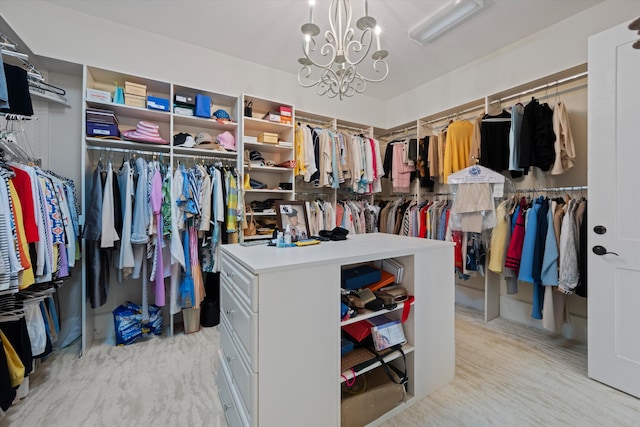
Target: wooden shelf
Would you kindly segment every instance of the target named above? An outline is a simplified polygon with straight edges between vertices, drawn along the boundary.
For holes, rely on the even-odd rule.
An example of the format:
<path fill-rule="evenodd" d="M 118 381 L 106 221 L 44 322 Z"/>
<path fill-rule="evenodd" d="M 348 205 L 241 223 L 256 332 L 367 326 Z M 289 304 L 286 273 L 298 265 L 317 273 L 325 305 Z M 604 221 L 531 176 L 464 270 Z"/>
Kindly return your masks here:
<path fill-rule="evenodd" d="M 194 116 L 188 116 L 173 113 L 174 125 L 189 127 L 194 127 L 210 129 L 221 131 L 227 131 L 234 133 L 238 126 L 236 122 L 221 123 L 214 119 L 210 119 Z"/>
<path fill-rule="evenodd" d="M 142 143 L 124 140 L 115 140 L 90 137 L 86 137 L 85 139 L 88 146 L 96 147 L 96 149 L 104 147 L 105 148 L 117 148 L 125 150 L 140 151 L 153 151 L 165 153 L 169 153 L 170 149 L 170 145 L 164 145 L 149 143 Z"/>
<path fill-rule="evenodd" d="M 384 314 L 404 309 L 404 303 L 402 302 L 397 304 L 395 308 L 390 310 L 386 309 L 379 310 L 377 311 L 365 310 L 365 312 L 347 320 L 341 322 L 341 326 L 347 325 L 378 316 Z M 415 304 L 412 301 L 411 305 Z"/>
<path fill-rule="evenodd" d="M 274 212 L 273 213 L 255 212 L 246 212 L 246 215 L 258 217 L 262 216 L 267 217 L 274 216 L 278 215 Z"/>
<path fill-rule="evenodd" d="M 144 120 L 168 122 L 170 119 L 171 113 L 157 110 L 152 110 L 144 108 L 131 106 L 123 104 L 111 103 L 105 103 L 86 100 L 87 107 L 111 110 L 118 116 L 132 117 Z"/>
<path fill-rule="evenodd" d="M 282 146 L 277 144 L 261 143 L 255 142 L 244 142 L 245 149 L 260 151 L 261 153 L 265 152 L 272 153 L 280 153 L 289 151 L 293 152 L 293 147 Z"/>
<path fill-rule="evenodd" d="M 245 193 L 280 193 L 289 194 L 294 192 L 291 190 L 284 190 L 264 189 L 247 189 L 246 188 Z"/>
<path fill-rule="evenodd" d="M 288 131 L 293 128 L 293 124 L 286 124 L 248 117 L 244 117 L 245 122 L 245 130 L 250 130 L 254 131 L 267 132 L 278 133 Z M 288 149 L 292 149 L 289 146 Z"/>
<path fill-rule="evenodd" d="M 199 149 L 197 145 L 190 148 L 177 146 L 173 148 L 174 153 L 179 154 L 199 156 L 208 157 L 223 157 L 233 159 L 235 159 L 237 155 L 237 152 L 231 151 L 227 151 L 204 149 Z"/>
<path fill-rule="evenodd" d="M 250 169 L 245 163 L 244 168 L 245 172 L 251 173 L 252 172 L 278 173 L 293 173 L 293 169 L 291 168 L 263 166 L 252 166 Z"/>

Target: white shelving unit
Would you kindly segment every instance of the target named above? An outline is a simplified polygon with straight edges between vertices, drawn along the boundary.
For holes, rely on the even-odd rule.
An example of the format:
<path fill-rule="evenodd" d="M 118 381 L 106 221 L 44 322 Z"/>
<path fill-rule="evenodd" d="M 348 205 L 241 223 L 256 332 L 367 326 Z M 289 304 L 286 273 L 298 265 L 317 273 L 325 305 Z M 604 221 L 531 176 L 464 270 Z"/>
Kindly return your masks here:
<path fill-rule="evenodd" d="M 171 111 L 161 111 L 110 102 L 96 102 L 85 98 L 82 111 L 83 135 L 86 135 L 86 108 L 96 108 L 113 111 L 118 119 L 120 132 L 135 128 L 138 121 L 149 121 L 159 125 L 160 136 L 170 144 L 165 145 L 89 137 L 83 137 L 82 149 L 84 153 L 82 157 L 82 208 L 86 211 L 90 193 L 91 175 L 99 158 L 112 159 L 115 164 L 126 156 L 143 155 L 160 159 L 172 168 L 177 165 L 179 161 L 209 159 L 213 161 L 223 161 L 240 169 L 241 165 L 237 151 L 223 151 L 197 148 L 174 147 L 172 143 L 173 135 L 183 131 L 195 137 L 204 131 L 214 138 L 221 133 L 227 131 L 233 135 L 240 148 L 239 97 L 213 91 L 189 87 L 96 67 L 83 66 L 83 94 L 87 94 L 87 89 L 97 89 L 114 93 L 116 85 L 124 86 L 125 81 L 141 84 L 147 86 L 147 95 L 169 99 Z M 82 353 L 86 351 L 94 340 L 113 343 L 113 309 L 128 300 L 138 303 L 142 301 L 142 288 L 140 280 L 126 279 L 124 283 L 115 282 L 116 272 L 112 270 L 109 292 L 106 304 L 93 310 L 89 304 L 86 286 L 83 286 L 83 310 Z M 173 100 L 175 92 L 208 95 L 213 102 L 212 112 L 218 109 L 225 110 L 234 121 L 222 123 L 214 119 L 182 115 L 173 113 Z M 165 332 L 169 335 L 174 334 L 174 316 L 169 314 L 168 301 L 163 313 L 165 324 Z M 83 262 L 82 282 L 86 283 L 88 266 Z M 83 260 L 86 255 L 85 243 L 83 239 Z M 165 283 L 168 300 L 169 280 Z M 154 302 L 150 291 L 149 302 Z"/>
<path fill-rule="evenodd" d="M 242 165 L 243 176 L 248 174 L 251 179 L 256 180 L 266 185 L 263 189 L 245 187 L 244 192 L 246 205 L 250 206 L 252 201 L 263 201 L 269 199 L 294 200 L 295 188 L 294 169 L 276 166 L 285 161 L 294 159 L 294 128 L 293 121 L 289 124 L 264 120 L 263 118 L 268 112 L 280 113 L 280 107 L 290 107 L 293 116 L 295 112 L 294 105 L 287 103 L 279 102 L 245 94 L 242 97 L 242 105 L 252 103 L 252 116 L 242 116 L 242 146 L 243 154 L 240 158 Z M 274 166 L 253 166 L 249 167 L 244 152 L 250 153 L 255 150 L 260 153 L 266 162 Z M 268 143 L 248 141 L 247 139 L 256 138 L 263 133 L 277 134 L 279 143 Z M 241 240 L 257 240 L 270 238 L 271 234 L 259 234 L 252 236 L 242 236 Z M 254 212 L 256 218 L 265 217 L 276 218 L 275 213 Z M 281 183 L 291 184 L 291 190 L 285 190 L 280 187 Z M 290 145 L 280 145 L 281 141 L 292 143 Z"/>

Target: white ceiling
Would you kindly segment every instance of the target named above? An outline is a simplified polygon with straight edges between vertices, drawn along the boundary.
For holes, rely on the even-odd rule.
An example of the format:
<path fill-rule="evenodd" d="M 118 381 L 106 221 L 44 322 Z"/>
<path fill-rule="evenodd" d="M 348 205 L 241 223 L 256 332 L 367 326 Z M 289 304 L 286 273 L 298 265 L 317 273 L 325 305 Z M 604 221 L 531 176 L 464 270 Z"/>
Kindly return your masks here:
<path fill-rule="evenodd" d="M 301 0 L 46 0 L 51 3 L 203 47 L 290 73 L 295 81 L 299 66 L 297 60 L 302 55 L 300 26 L 308 20 L 308 1 Z M 476 60 L 573 15 L 598 3 L 603 0 L 484 0 L 491 5 L 463 24 L 427 46 L 420 45 L 408 39 L 408 30 L 444 5 L 449 0 L 369 0 L 369 14 L 375 18 L 383 30 L 381 38 L 382 47 L 389 51 L 389 76 L 384 82 L 368 85 L 367 95 L 387 100 L 472 61 Z M 316 0 L 314 20 L 324 32 L 327 20 L 329 0 Z M 364 0 L 353 0 L 354 21 L 364 13 Z"/>

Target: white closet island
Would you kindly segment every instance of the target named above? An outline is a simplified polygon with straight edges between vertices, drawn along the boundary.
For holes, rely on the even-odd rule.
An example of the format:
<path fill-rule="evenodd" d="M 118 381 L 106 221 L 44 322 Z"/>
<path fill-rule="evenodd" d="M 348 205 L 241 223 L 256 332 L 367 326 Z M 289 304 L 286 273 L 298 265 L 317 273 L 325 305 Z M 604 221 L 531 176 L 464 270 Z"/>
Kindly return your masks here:
<path fill-rule="evenodd" d="M 395 258 L 405 266 L 403 284 L 416 299 L 404 327 L 407 342 L 405 348 L 409 381 L 406 401 L 376 420 L 373 424 L 379 424 L 430 394 L 453 379 L 455 367 L 454 324 L 453 243 L 376 233 L 349 236 L 348 240 L 294 248 L 279 248 L 264 246 L 245 247 L 238 244 L 222 246 L 221 289 L 221 343 L 217 381 L 221 400 L 229 425 L 274 426 L 339 426 L 341 396 L 340 357 L 340 294 L 341 272 L 343 268 L 386 258 Z M 400 318 L 403 309 L 400 305 L 386 316 Z M 357 315 L 362 319 L 380 315 L 380 312 Z"/>

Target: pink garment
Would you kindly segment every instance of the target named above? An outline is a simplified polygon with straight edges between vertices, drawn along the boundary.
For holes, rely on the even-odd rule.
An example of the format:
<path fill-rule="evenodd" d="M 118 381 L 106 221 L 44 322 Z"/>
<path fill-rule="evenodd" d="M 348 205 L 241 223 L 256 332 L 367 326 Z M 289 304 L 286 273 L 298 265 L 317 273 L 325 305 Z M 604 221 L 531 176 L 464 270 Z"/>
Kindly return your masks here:
<path fill-rule="evenodd" d="M 155 277 L 156 286 L 155 293 L 155 302 L 157 306 L 165 306 L 165 301 L 164 274 L 164 269 L 162 252 L 163 240 L 163 235 L 162 230 L 163 226 L 163 222 L 161 210 L 162 206 L 162 178 L 158 169 L 156 169 L 153 177 L 150 197 L 152 210 L 155 217 L 157 231 L 156 232 L 156 253 L 157 265 Z"/>
<path fill-rule="evenodd" d="M 410 192 L 410 182 L 411 172 L 415 171 L 415 166 L 407 164 L 403 162 L 404 156 L 405 144 L 399 143 L 393 146 L 392 180 L 393 184 L 393 192 Z"/>

